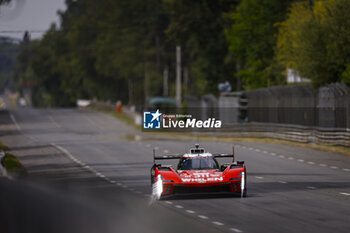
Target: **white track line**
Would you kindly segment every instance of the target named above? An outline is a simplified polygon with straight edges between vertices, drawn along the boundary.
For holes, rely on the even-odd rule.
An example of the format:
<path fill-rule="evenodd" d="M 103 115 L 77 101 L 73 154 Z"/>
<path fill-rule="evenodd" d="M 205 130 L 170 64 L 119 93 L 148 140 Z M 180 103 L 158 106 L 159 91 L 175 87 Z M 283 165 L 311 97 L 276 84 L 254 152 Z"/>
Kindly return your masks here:
<path fill-rule="evenodd" d="M 243 232 L 243 231 L 236 228 L 230 228 L 231 231 L 239 233 Z"/>
<path fill-rule="evenodd" d="M 21 127 L 20 127 L 12 113 L 10 113 L 10 117 L 16 128 L 16 129 L 26 137 L 33 141 L 37 142 L 39 141 L 35 138 L 29 135 L 25 135 L 22 130 Z"/>
<path fill-rule="evenodd" d="M 339 193 L 339 194 L 347 196 L 350 196 L 350 193 L 342 192 Z"/>
<path fill-rule="evenodd" d="M 179 205 L 175 205 L 175 207 L 180 209 L 185 208 L 183 206 Z"/>
<path fill-rule="evenodd" d="M 208 219 L 208 217 L 203 215 L 198 215 L 199 218 L 204 219 Z"/>
<path fill-rule="evenodd" d="M 187 213 L 194 214 L 195 212 L 196 211 L 190 210 L 186 210 Z"/>
<path fill-rule="evenodd" d="M 220 222 L 216 221 L 213 221 L 212 223 L 219 226 L 223 226 L 224 224 Z"/>
<path fill-rule="evenodd" d="M 50 121 L 54 124 L 56 128 L 61 128 L 61 127 L 55 119 L 50 115 L 48 116 L 47 116 Z"/>
<path fill-rule="evenodd" d="M 21 127 L 19 126 L 15 118 L 12 113 L 10 113 L 10 117 L 13 122 L 15 126 L 18 131 L 22 131 Z"/>

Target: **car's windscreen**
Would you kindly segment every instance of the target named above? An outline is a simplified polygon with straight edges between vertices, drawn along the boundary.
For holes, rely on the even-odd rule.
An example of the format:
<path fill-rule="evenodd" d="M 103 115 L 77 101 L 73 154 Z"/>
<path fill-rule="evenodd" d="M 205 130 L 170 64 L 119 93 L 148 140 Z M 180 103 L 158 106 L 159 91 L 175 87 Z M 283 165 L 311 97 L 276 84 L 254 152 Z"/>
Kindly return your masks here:
<path fill-rule="evenodd" d="M 179 163 L 177 169 L 180 170 L 205 170 L 218 169 L 219 167 L 218 162 L 212 157 L 197 157 L 193 158 L 182 158 Z"/>

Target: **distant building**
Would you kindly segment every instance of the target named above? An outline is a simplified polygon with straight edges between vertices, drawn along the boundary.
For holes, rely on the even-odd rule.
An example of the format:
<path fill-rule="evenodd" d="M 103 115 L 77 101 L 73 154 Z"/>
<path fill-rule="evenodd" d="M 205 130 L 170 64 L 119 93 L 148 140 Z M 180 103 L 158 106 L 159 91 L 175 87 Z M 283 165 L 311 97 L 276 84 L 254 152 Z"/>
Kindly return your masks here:
<path fill-rule="evenodd" d="M 293 69 L 289 68 L 287 68 L 287 83 L 310 83 L 311 80 L 306 78 L 301 77 L 299 76 L 297 71 Z"/>

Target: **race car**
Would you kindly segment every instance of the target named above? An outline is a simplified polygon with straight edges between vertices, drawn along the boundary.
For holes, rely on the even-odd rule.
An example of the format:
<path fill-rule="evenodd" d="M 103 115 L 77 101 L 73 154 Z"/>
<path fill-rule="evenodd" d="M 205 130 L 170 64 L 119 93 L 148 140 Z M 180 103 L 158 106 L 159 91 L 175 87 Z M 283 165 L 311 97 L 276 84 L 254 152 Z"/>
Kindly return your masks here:
<path fill-rule="evenodd" d="M 180 155 L 173 155 L 155 156 L 155 150 L 153 150 L 154 164 L 151 169 L 152 196 L 157 199 L 175 194 L 184 193 L 210 193 L 214 192 L 235 193 L 240 193 L 242 198 L 247 196 L 246 173 L 246 166 L 244 165 L 244 161 L 234 161 L 234 147 L 232 150 L 233 154 L 214 154 L 207 152 L 204 148 L 200 148 L 196 143 L 195 148 L 191 148 L 188 153 Z M 158 160 L 168 160 L 171 159 L 179 159 L 179 160 L 176 170 L 170 165 L 162 165 L 155 162 Z M 220 166 L 216 158 L 226 158 L 228 157 L 232 158 L 232 163 L 225 163 Z"/>

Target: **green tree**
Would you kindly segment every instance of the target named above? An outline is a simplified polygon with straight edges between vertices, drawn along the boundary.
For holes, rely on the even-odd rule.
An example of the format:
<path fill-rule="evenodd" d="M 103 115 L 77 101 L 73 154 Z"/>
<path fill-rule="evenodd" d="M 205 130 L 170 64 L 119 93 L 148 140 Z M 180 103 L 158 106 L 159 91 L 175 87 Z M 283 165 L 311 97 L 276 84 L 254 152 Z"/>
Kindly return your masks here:
<path fill-rule="evenodd" d="M 350 84 L 350 16 L 348 13 L 350 10 L 350 2 L 346 0 L 324 0 L 322 1 L 315 1 L 312 6 L 307 2 L 302 2 L 293 4 L 289 14 L 287 20 L 280 25 L 278 40 L 278 57 L 281 63 L 284 67 L 293 68 L 298 71 L 301 76 L 311 79 L 312 83 L 316 88 L 326 84 L 339 81 L 343 81 Z"/>
<path fill-rule="evenodd" d="M 188 87 L 192 94 L 202 94 L 210 92 L 217 93 L 217 83 L 228 80 L 235 84 L 231 78 L 234 65 L 225 59 L 228 53 L 228 47 L 225 36 L 225 29 L 228 23 L 224 16 L 224 14 L 235 9 L 237 2 L 236 0 L 223 0 L 213 1 L 209 0 L 199 1 L 173 0 L 165 0 L 165 5 L 170 17 L 170 21 L 166 33 L 168 40 L 168 50 L 173 58 L 175 57 L 175 45 L 181 45 L 182 49 L 182 60 L 183 66 L 189 69 L 190 86 Z"/>
<path fill-rule="evenodd" d="M 237 8 L 235 12 L 228 14 L 228 18 L 233 22 L 231 27 L 226 30 L 226 35 L 229 45 L 230 54 L 236 61 L 240 70 L 235 76 L 242 78 L 242 84 L 245 89 L 251 89 L 284 83 L 284 78 L 281 74 L 281 68 L 278 64 L 275 58 L 275 50 L 278 30 L 275 24 L 285 19 L 287 10 L 293 0 L 287 0 L 283 1 L 277 0 L 242 0 Z"/>

